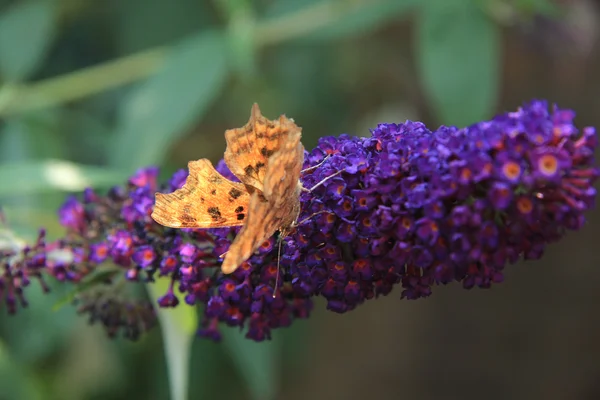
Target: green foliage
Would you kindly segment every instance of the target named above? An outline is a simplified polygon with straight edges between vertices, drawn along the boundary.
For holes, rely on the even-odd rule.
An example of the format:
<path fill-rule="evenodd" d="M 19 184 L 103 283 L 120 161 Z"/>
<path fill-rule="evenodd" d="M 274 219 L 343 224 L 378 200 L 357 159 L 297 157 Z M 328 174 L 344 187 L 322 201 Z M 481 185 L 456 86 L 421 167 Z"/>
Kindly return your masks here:
<path fill-rule="evenodd" d="M 559 7 L 557 3 L 550 0 L 515 0 L 515 6 L 519 11 L 525 15 L 536 15 L 542 14 L 552 16 L 558 16 L 560 13 Z"/>
<path fill-rule="evenodd" d="M 40 1 L 27 1 L 16 3 L 0 16 L 0 74 L 5 80 L 19 81 L 28 77 L 40 66 L 53 39 L 55 13 L 53 1 Z"/>
<path fill-rule="evenodd" d="M 248 386 L 252 398 L 256 400 L 270 400 L 275 399 L 277 387 L 277 383 L 280 377 L 278 373 L 280 359 L 281 343 L 276 340 L 264 343 L 259 343 L 249 342 L 242 333 L 235 329 L 224 329 L 223 335 L 228 344 L 228 349 L 236 367 Z"/>
<path fill-rule="evenodd" d="M 159 310 L 159 319 L 163 336 L 165 351 L 165 357 L 167 362 L 171 392 L 171 396 L 173 400 L 184 400 L 187 398 L 188 386 L 189 366 L 192 342 L 194 334 L 197 328 L 198 322 L 196 311 L 191 307 L 182 306 L 174 309 L 169 309 Z M 162 278 L 158 278 L 154 284 L 148 286 L 151 298 L 157 299 L 167 292 L 171 283 L 170 279 Z"/>
<path fill-rule="evenodd" d="M 101 188 L 106 188 L 126 179 L 128 175 L 119 170 L 83 165 L 63 160 L 44 159 L 46 160 L 27 160 L 0 164 L 0 196 L 17 195 L 25 194 L 32 195 L 57 190 L 71 192 L 79 192 L 88 187 Z M 15 181 L 15 176 L 20 177 Z"/>
<path fill-rule="evenodd" d="M 223 130 L 245 124 L 252 101 L 258 101 L 268 118 L 285 112 L 304 126 L 304 143 L 309 149 L 318 137 L 346 132 L 368 134 L 354 127 L 375 125 L 372 115 L 386 115 L 399 121 L 420 115 L 407 115 L 396 105 L 415 101 L 403 89 L 415 80 L 404 73 L 407 64 L 417 64 L 417 87 L 424 89 L 436 122 L 463 125 L 491 115 L 498 97 L 500 53 L 499 28 L 488 10 L 505 3 L 470 0 L 280 0 L 255 2 L 248 0 L 182 1 L 144 0 L 87 2 L 76 0 L 0 1 L 0 204 L 6 209 L 12 229 L 30 238 L 39 226 L 47 226 L 55 237 L 61 233 L 56 223 L 56 208 L 67 192 L 80 192 L 86 185 L 102 189 L 121 182 L 137 168 L 152 164 L 165 166 L 168 171 L 183 167 L 192 158 L 209 157 L 216 161 L 224 150 Z M 52 304 L 73 294 L 55 289 L 53 302 L 39 292 L 30 299 L 32 307 L 17 317 L 0 320 L 0 384 L 3 398 L 53 399 L 132 398 L 159 399 L 169 386 L 172 400 L 186 400 L 188 391 L 198 398 L 233 398 L 274 399 L 281 385 L 281 371 L 287 368 L 302 369 L 303 339 L 316 329 L 304 327 L 306 334 L 277 335 L 273 343 L 251 343 L 236 331 L 224 330 L 224 343 L 216 346 L 203 341 L 192 349 L 198 310 L 186 305 L 160 311 L 163 344 L 150 338 L 134 345 L 119 344 L 119 355 L 108 355 L 114 343 L 86 342 L 74 312 L 68 306 L 52 312 Z M 69 357 L 83 357 L 77 339 L 100 355 L 91 372 L 69 369 Z M 547 1 L 522 0 L 516 5 L 528 13 L 547 10 Z M 68 392 L 61 383 L 74 381 L 74 376 L 88 383 L 106 375 L 106 384 L 81 386 Z M 160 280 L 148 290 L 154 300 L 164 294 L 171 282 Z M 415 61 L 406 48 L 413 37 Z M 281 348 L 291 348 L 290 357 L 282 357 Z M 51 363 L 52 371 L 42 367 Z"/>
<path fill-rule="evenodd" d="M 342 40 L 367 34 L 381 26 L 396 20 L 413 7 L 418 4 L 418 0 L 399 0 L 395 1 L 383 0 L 376 0 L 368 2 L 354 1 L 310 0 L 302 2 L 291 0 L 282 0 L 273 3 L 271 7 L 266 11 L 266 15 L 274 21 L 281 20 L 285 21 L 289 15 L 296 16 L 303 19 L 305 23 L 312 24 L 311 30 L 297 39 L 305 41 L 323 41 Z"/>
<path fill-rule="evenodd" d="M 130 171 L 145 165 L 160 163 L 171 145 L 184 134 L 186 129 L 204 113 L 210 102 L 220 91 L 227 75 L 227 65 L 223 38 L 219 33 L 207 32 L 185 41 L 172 49 L 162 70 L 131 92 L 125 99 L 120 111 L 113 147 L 110 152 L 109 164 Z"/>
<path fill-rule="evenodd" d="M 448 124 L 463 126 L 473 123 L 485 116 L 492 114 L 497 97 L 500 49 L 498 27 L 483 12 L 475 2 L 460 0 L 431 0 L 422 5 L 417 22 L 417 45 L 419 68 L 427 94 L 441 120 Z"/>

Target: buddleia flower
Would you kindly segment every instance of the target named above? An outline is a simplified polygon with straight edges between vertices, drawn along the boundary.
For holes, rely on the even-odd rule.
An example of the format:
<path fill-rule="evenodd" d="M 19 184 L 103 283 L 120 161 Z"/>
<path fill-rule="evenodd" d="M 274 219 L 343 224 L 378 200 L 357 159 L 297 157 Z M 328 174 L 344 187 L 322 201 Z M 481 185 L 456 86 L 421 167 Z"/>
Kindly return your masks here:
<path fill-rule="evenodd" d="M 88 284 L 79 299 L 80 310 L 105 326 L 111 335 L 122 328 L 127 337 L 136 338 L 155 324 L 154 314 L 146 304 L 123 299 L 113 288 L 116 281 L 152 284 L 157 277 L 169 278 L 172 284 L 154 306 L 168 307 L 202 306 L 203 317 L 197 334 L 219 341 L 221 325 L 243 328 L 248 338 L 257 341 L 269 339 L 273 329 L 291 325 L 295 319 L 309 317 L 315 296 L 325 297 L 327 309 L 340 314 L 354 309 L 365 301 L 396 291 L 399 298 L 412 300 L 430 296 L 436 286 L 454 283 L 466 288 L 488 288 L 503 281 L 503 268 L 522 259 L 540 259 L 547 245 L 562 238 L 569 230 L 579 230 L 585 223 L 585 212 L 593 207 L 597 191 L 592 186 L 600 172 L 593 163 L 598 138 L 593 127 L 578 129 L 573 123 L 575 112 L 551 107 L 544 101 L 533 101 L 516 110 L 464 128 L 442 126 L 433 132 L 420 122 L 378 124 L 369 137 L 339 136 L 322 137 L 312 151 L 305 153 L 305 168 L 314 167 L 301 176 L 303 186 L 309 189 L 330 176 L 322 185 L 301 194 L 301 223 L 287 238 L 271 237 L 231 275 L 220 272 L 222 257 L 240 228 L 198 229 L 172 229 L 156 224 L 151 218 L 155 192 L 172 192 L 182 186 L 188 172 L 180 170 L 164 185 L 157 184 L 157 168 L 140 169 L 124 187 L 114 187 L 105 196 L 88 189 L 81 197 L 69 197 L 59 211 L 60 221 L 68 233 L 58 241 L 47 244 L 42 233 L 37 243 L 16 253 L 4 251 L 2 261 L 4 273 L 0 281 L 1 294 L 10 311 L 27 304 L 23 292 L 32 280 L 54 279 L 79 285 L 103 266 L 110 265 L 114 274 L 96 286 Z M 46 256 L 57 248 L 70 257 L 55 261 Z M 237 180 L 221 160 L 216 169 L 230 179 Z M 282 240 L 282 251 L 278 260 L 278 240 Z"/>

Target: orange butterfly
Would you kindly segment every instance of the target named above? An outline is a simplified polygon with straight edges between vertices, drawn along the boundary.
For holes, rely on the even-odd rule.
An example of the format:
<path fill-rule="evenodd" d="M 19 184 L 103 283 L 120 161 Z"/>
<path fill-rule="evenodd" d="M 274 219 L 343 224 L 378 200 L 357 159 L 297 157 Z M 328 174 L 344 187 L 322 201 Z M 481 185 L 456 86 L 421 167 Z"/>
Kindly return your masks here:
<path fill-rule="evenodd" d="M 254 104 L 247 124 L 241 128 L 225 131 L 227 146 L 224 157 L 227 167 L 242 183 L 232 182 L 217 172 L 208 159 L 188 162 L 189 174 L 183 187 L 169 194 L 156 193 L 156 199 L 152 217 L 159 224 L 174 228 L 208 228 L 242 226 L 226 254 L 221 268 L 224 273 L 232 273 L 257 250 L 260 245 L 277 231 L 283 239 L 295 225 L 300 212 L 299 195 L 304 188 L 299 180 L 304 159 L 304 148 L 301 142 L 301 128 L 283 115 L 273 122 L 262 116 L 258 105 Z"/>

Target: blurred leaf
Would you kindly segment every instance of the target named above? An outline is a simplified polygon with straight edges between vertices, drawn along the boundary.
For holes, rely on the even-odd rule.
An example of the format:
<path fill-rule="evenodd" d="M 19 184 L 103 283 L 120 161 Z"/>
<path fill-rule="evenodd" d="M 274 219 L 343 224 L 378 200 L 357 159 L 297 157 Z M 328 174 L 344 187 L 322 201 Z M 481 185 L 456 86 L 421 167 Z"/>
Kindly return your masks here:
<path fill-rule="evenodd" d="M 30 242 L 36 240 L 40 227 L 44 227 L 47 233 L 48 237 L 55 238 L 64 233 L 64 228 L 59 223 L 56 212 L 57 206 L 51 212 L 45 203 L 42 208 L 35 205 L 31 205 L 27 203 L 23 204 L 14 203 L 6 207 L 7 200 L 14 200 L 11 196 L 10 198 L 1 198 L 0 205 L 5 212 L 8 225 L 12 231 Z M 26 196 L 17 196 L 21 198 Z"/>
<path fill-rule="evenodd" d="M 65 158 L 68 147 L 63 141 L 64 135 L 64 131 L 61 125 L 61 110 L 54 108 L 29 113 L 18 117 L 22 125 L 28 131 L 30 138 L 29 145 L 32 154 L 32 158 Z"/>
<path fill-rule="evenodd" d="M 224 340 L 223 344 L 227 346 L 233 360 L 239 371 L 244 378 L 250 390 L 253 399 L 258 400 L 270 400 L 276 398 L 277 384 L 280 378 L 277 372 L 279 369 L 279 362 L 281 351 L 281 344 L 275 340 L 258 343 L 248 339 L 244 335 L 238 328 L 224 328 L 222 332 Z"/>
<path fill-rule="evenodd" d="M 301 2 L 294 0 L 276 0 L 278 1 L 271 2 L 263 14 L 267 20 L 273 19 L 277 19 L 283 16 L 289 15 L 324 5 L 328 7 L 336 0 L 305 0 Z"/>
<path fill-rule="evenodd" d="M 247 393 L 247 389 L 245 383 L 236 374 L 230 358 L 224 343 L 220 343 L 204 338 L 199 338 L 193 342 L 191 358 L 191 371 L 193 371 L 193 378 L 190 382 L 190 388 L 189 399 L 233 399 L 241 397 L 240 392 Z"/>
<path fill-rule="evenodd" d="M 229 48 L 232 60 L 231 64 L 242 79 L 248 80 L 258 74 L 257 61 L 257 48 L 254 35 L 256 22 L 253 14 L 250 9 L 243 9 L 230 16 L 228 31 L 228 36 Z"/>
<path fill-rule="evenodd" d="M 5 162 L 21 160 L 31 157 L 31 140 L 29 131 L 21 119 L 8 119 L 0 132 L 0 161 Z"/>
<path fill-rule="evenodd" d="M 273 114 L 284 113 L 288 110 L 295 110 L 293 116 L 297 117 L 302 112 L 309 115 L 319 112 L 314 108 L 321 102 L 328 102 L 333 105 L 337 94 L 332 91 L 332 78 L 326 71 L 331 64 L 331 59 L 338 56 L 339 52 L 333 54 L 330 46 L 323 44 L 317 45 L 297 42 L 284 46 L 279 46 L 268 53 L 265 68 L 265 73 L 270 79 L 270 86 L 274 92 L 263 101 L 261 107 L 268 109 L 267 101 L 273 101 L 272 109 L 276 110 Z M 306 147 L 308 138 L 315 133 L 307 131 L 302 137 Z M 294 92 L 294 96 L 286 95 Z"/>
<path fill-rule="evenodd" d="M 190 0 L 167 1 L 161 0 L 129 0 L 125 1 L 117 1 L 112 3 L 115 10 L 115 32 L 118 39 L 114 42 L 121 54 L 128 54 L 161 45 L 166 45 L 187 35 L 193 34 L 197 29 L 209 25 L 211 17 L 210 9 L 212 4 L 206 1 Z M 154 29 L 159 25 L 160 29 Z"/>
<path fill-rule="evenodd" d="M 112 165 L 129 170 L 152 164 L 160 164 L 167 153 L 171 144 L 185 133 L 185 129 L 202 116 L 214 98 L 220 91 L 228 74 L 226 51 L 222 36 L 216 33 L 210 32 L 193 37 L 174 48 L 163 69 L 131 94 L 121 109 L 120 123 L 109 159 Z"/>
<path fill-rule="evenodd" d="M 517 0 L 514 4 L 517 9 L 521 13 L 536 14 L 540 14 L 548 16 L 558 16 L 560 12 L 560 7 L 558 2 L 547 0 Z"/>
<path fill-rule="evenodd" d="M 15 202 L 8 206 L 5 205 L 8 200 L 14 200 L 14 197 L 0 198 L 0 204 L 2 208 L 6 213 L 6 219 L 8 220 L 10 228 L 13 232 L 31 242 L 36 240 L 41 226 L 45 229 L 48 237 L 54 239 L 64 234 L 65 228 L 60 224 L 56 214 L 57 206 L 53 204 L 52 206 L 48 205 L 44 202 L 40 201 L 41 205 L 31 205 L 27 203 L 21 205 Z M 20 198 L 28 198 L 25 196 L 16 196 Z M 37 198 L 42 196 L 35 196 Z"/>
<path fill-rule="evenodd" d="M 54 37 L 54 21 L 55 13 L 53 1 L 27 1 L 17 2 L 0 16 L 0 72 L 4 79 L 12 81 L 22 80 L 30 76 L 42 61 Z"/>
<path fill-rule="evenodd" d="M 363 35 L 369 32 L 385 25 L 399 18 L 419 3 L 419 0 L 381 0 L 377 1 L 365 2 L 360 5 L 353 5 L 352 2 L 348 2 L 347 10 L 340 6 L 340 11 L 343 12 L 342 17 L 336 19 L 331 23 L 307 36 L 307 39 L 318 40 L 335 40 L 353 36 Z"/>
<path fill-rule="evenodd" d="M 498 27 L 487 18 L 475 2 L 460 0 L 430 0 L 423 3 L 417 23 L 417 57 L 420 68 L 423 84 L 436 113 L 443 124 L 467 125 L 488 116 L 492 112 L 498 94 L 500 45 Z"/>
<path fill-rule="evenodd" d="M 7 347 L 3 342 L 0 342 L 0 386 L 2 389 L 2 399 L 7 400 L 28 399 L 35 400 L 44 398 L 40 386 L 36 380 L 34 375 L 23 366 L 13 360 Z"/>
<path fill-rule="evenodd" d="M 27 309 L 19 308 L 19 312 L 10 317 L 10 323 L 2 327 L 2 334 L 10 345 L 11 353 L 16 362 L 23 364 L 33 364 L 46 358 L 60 353 L 62 344 L 66 336 L 72 331 L 77 317 L 73 309 L 65 308 L 53 313 L 50 306 L 61 296 L 66 287 L 64 283 L 48 282 L 51 290 L 48 294 L 42 290 L 37 280 L 33 280 L 25 292 L 28 303 Z"/>
<path fill-rule="evenodd" d="M 63 136 L 64 132 L 60 125 L 61 113 L 59 109 L 47 109 L 49 110 L 38 111 L 14 117 L 8 118 L 4 127 L 0 135 L 0 159 L 2 162 L 13 161 L 22 161 L 28 158 L 42 158 L 46 157 L 61 158 L 65 156 L 64 151 L 67 146 L 64 146 Z"/>
<path fill-rule="evenodd" d="M 73 161 L 94 164 L 105 165 L 106 161 L 107 149 L 110 147 L 113 136 L 113 128 L 108 126 L 107 118 L 102 118 L 96 110 L 84 110 L 82 106 L 77 108 L 60 108 L 60 122 L 56 128 L 60 129 L 62 141 L 69 143 L 69 146 L 63 146 L 62 152 L 68 154 L 65 158 L 68 158 Z M 100 96 L 93 99 L 98 101 Z"/>
<path fill-rule="evenodd" d="M 189 369 L 191 349 L 192 343 L 198 323 L 196 308 L 181 303 L 178 307 L 169 309 L 163 309 L 159 308 L 155 305 L 157 311 L 163 337 L 165 349 L 165 354 L 167 362 L 171 395 L 171 400 L 186 400 L 188 396 Z M 150 296 L 155 302 L 169 290 L 171 283 L 170 278 L 159 278 L 152 284 L 147 285 Z M 185 296 L 180 293 L 174 288 L 175 293 L 180 298 Z"/>
<path fill-rule="evenodd" d="M 0 171 L 3 165 L 10 165 L 25 162 L 33 157 L 33 136 L 31 131 L 25 122 L 20 118 L 12 118 L 7 120 L 0 133 Z M 15 174 L 16 171 L 6 171 L 5 175 L 0 174 L 0 193 L 3 189 L 11 192 L 11 196 L 2 199 L 2 206 L 5 210 L 11 206 L 16 206 L 28 208 L 39 208 L 40 200 L 37 196 L 27 196 L 22 193 L 16 192 L 12 193 L 13 189 L 24 183 L 24 177 Z M 17 233 L 26 235 L 33 232 L 31 227 L 11 221 L 10 227 Z M 12 216 L 7 214 L 10 222 Z"/>
<path fill-rule="evenodd" d="M 46 159 L 48 160 L 36 160 L 6 163 L 0 164 L 0 196 L 37 193 L 54 190 L 73 191 L 80 191 L 88 187 L 107 187 L 126 180 L 127 174 L 111 169 L 82 165 L 60 160 Z"/>
<path fill-rule="evenodd" d="M 293 325 L 288 328 L 279 330 L 273 340 L 281 341 L 281 359 L 284 365 L 285 370 L 295 373 L 301 371 L 307 364 L 311 362 L 310 355 L 310 342 L 309 338 L 313 335 L 314 325 L 305 320 L 294 320 Z"/>
<path fill-rule="evenodd" d="M 335 40 L 353 36 L 363 35 L 398 18 L 404 13 L 408 11 L 420 1 L 416 0 L 389 0 L 363 1 L 329 0 L 308 0 L 301 2 L 294 0 L 281 0 L 273 3 L 266 14 L 270 24 L 278 19 L 287 20 L 281 25 L 282 29 L 293 30 L 295 25 L 312 26 L 301 39 L 308 40 Z"/>

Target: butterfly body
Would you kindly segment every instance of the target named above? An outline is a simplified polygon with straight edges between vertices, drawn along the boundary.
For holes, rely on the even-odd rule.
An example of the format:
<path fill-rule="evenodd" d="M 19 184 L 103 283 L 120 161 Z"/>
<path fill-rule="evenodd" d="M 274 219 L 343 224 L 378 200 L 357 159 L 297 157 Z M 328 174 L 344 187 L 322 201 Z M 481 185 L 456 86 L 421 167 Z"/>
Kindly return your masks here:
<path fill-rule="evenodd" d="M 223 158 L 229 169 L 241 182 L 233 182 L 216 171 L 207 158 L 188 163 L 189 174 L 183 187 L 169 194 L 157 193 L 152 218 L 161 225 L 176 228 L 206 228 L 242 226 L 226 254 L 221 268 L 224 273 L 231 273 L 254 253 L 262 243 L 278 231 L 285 237 L 296 221 L 300 212 L 300 193 L 303 189 L 299 179 L 304 158 L 304 148 L 301 142 L 301 129 L 291 120 L 282 115 L 278 120 L 271 121 L 262 116 L 258 105 L 254 104 L 249 122 L 242 128 L 227 130 L 224 135 L 228 144 Z"/>

